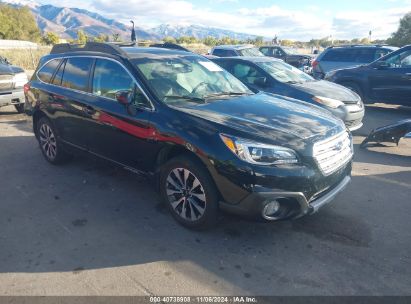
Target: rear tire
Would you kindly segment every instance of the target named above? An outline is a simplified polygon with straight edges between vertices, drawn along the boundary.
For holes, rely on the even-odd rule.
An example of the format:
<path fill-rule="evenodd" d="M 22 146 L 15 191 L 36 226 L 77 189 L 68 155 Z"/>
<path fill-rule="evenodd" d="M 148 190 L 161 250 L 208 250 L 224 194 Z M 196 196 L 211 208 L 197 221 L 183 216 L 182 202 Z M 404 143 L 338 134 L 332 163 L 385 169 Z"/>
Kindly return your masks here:
<path fill-rule="evenodd" d="M 37 124 L 37 136 L 41 151 L 46 160 L 53 165 L 57 165 L 65 163 L 71 159 L 71 155 L 66 152 L 62 147 L 62 145 L 58 138 L 57 134 L 54 127 L 50 121 L 45 117 L 41 117 Z"/>
<path fill-rule="evenodd" d="M 22 113 L 24 113 L 24 104 L 16 104 L 15 107 L 16 111 L 21 114 Z"/>
<path fill-rule="evenodd" d="M 159 184 L 161 197 L 174 218 L 181 224 L 187 228 L 201 230 L 212 227 L 217 222 L 219 197 L 216 187 L 209 173 L 203 165 L 196 159 L 188 155 L 184 155 L 172 159 L 162 166 L 160 170 Z"/>

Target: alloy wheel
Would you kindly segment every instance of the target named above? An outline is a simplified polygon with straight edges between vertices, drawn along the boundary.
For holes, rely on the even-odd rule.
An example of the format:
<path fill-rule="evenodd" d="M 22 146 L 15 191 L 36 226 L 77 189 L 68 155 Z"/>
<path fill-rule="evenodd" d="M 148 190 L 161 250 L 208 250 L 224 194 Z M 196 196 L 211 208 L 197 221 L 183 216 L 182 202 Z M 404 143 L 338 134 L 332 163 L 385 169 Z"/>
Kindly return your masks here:
<path fill-rule="evenodd" d="M 43 150 L 46 155 L 50 160 L 54 160 L 56 158 L 57 152 L 57 145 L 55 136 L 51 128 L 51 127 L 46 124 L 42 124 L 39 130 L 39 134 L 40 144 Z"/>
<path fill-rule="evenodd" d="M 204 215 L 206 207 L 206 195 L 203 186 L 200 181 L 192 172 L 185 168 L 174 168 L 168 175 L 166 181 L 166 191 L 169 203 L 170 203 L 174 211 L 183 219 L 189 221 L 197 221 Z"/>

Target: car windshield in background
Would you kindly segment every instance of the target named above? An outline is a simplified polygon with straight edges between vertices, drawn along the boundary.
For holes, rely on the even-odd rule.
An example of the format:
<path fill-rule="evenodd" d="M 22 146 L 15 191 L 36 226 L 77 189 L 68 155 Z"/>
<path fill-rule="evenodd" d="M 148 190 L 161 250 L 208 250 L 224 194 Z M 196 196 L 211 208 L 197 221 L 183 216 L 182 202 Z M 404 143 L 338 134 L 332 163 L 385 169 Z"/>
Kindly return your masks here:
<path fill-rule="evenodd" d="M 298 83 L 310 81 L 314 81 L 314 78 L 294 67 L 288 64 L 283 63 L 278 61 L 267 61 L 263 62 L 257 62 L 256 64 L 272 76 L 275 80 L 285 83 Z"/>
<path fill-rule="evenodd" d="M 247 48 L 239 50 L 239 53 L 243 56 L 253 56 L 251 57 L 258 56 L 264 56 L 264 54 L 263 53 L 258 50 L 260 49 L 254 48 Z"/>
<path fill-rule="evenodd" d="M 213 98 L 228 96 L 252 94 L 252 92 L 236 78 L 224 70 L 214 63 L 204 58 L 197 56 L 176 56 L 172 58 L 158 58 L 136 59 L 132 61 L 140 71 L 159 99 L 166 103 L 187 102 L 195 102 L 200 103 Z"/>

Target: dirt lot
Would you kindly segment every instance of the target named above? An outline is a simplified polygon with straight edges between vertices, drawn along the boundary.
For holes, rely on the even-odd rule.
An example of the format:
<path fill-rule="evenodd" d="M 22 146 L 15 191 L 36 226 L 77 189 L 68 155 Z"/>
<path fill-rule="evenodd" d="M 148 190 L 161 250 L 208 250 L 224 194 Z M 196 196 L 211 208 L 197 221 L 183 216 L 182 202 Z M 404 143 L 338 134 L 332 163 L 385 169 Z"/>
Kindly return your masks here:
<path fill-rule="evenodd" d="M 411 295 L 411 139 L 402 140 L 399 147 L 381 147 L 359 150 L 358 145 L 371 128 L 411 116 L 411 109 L 405 108 L 371 106 L 367 108 L 366 126 L 355 135 L 356 151 L 352 183 L 335 201 L 317 214 L 294 221 L 265 224 L 251 222 L 223 214 L 218 226 L 209 232 L 191 232 L 176 224 L 159 203 L 158 196 L 147 181 L 124 171 L 87 158 L 79 158 L 64 167 L 54 167 L 44 161 L 28 124 L 23 116 L 14 114 L 13 108 L 0 108 L 0 295 L 239 295 Z"/>

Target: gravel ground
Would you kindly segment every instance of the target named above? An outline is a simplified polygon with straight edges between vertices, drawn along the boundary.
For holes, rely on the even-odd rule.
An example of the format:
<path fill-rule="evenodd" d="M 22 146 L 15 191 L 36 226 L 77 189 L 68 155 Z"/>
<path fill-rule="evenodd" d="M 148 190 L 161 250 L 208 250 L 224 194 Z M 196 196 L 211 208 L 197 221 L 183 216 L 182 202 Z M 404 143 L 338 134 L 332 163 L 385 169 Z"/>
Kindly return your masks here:
<path fill-rule="evenodd" d="M 336 200 L 316 214 L 299 220 L 266 224 L 247 221 L 224 214 L 216 228 L 206 232 L 192 232 L 178 225 L 160 204 L 158 197 L 150 183 L 144 179 L 90 158 L 78 158 L 63 167 L 51 166 L 43 159 L 28 123 L 23 115 L 17 115 L 11 107 L 0 109 L 0 247 L 0 295 L 262 295 L 411 295 L 411 139 L 402 140 L 399 147 L 385 146 L 359 150 L 358 145 L 370 129 L 411 116 L 411 109 L 398 107 L 377 105 L 368 107 L 364 128 L 355 133 L 356 151 L 352 182 Z"/>

